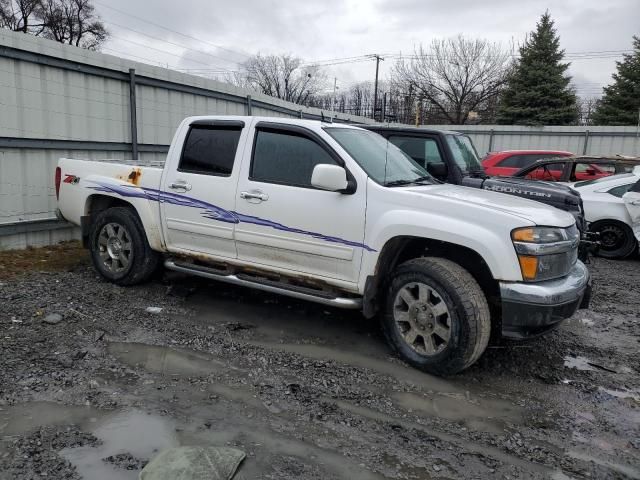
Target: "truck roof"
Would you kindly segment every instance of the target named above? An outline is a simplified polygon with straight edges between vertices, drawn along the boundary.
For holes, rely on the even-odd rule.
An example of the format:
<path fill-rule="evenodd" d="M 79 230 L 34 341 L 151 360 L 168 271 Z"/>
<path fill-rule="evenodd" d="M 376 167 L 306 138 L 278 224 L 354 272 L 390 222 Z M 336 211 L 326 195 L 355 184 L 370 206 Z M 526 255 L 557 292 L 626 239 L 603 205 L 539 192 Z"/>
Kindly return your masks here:
<path fill-rule="evenodd" d="M 426 128 L 422 127 L 402 126 L 380 125 L 372 125 L 364 124 L 362 125 L 357 125 L 363 128 L 375 131 L 383 131 L 403 133 L 418 134 L 454 134 L 459 135 L 464 134 L 458 131 L 448 130 L 442 130 Z"/>
<path fill-rule="evenodd" d="M 218 120 L 231 121 L 239 121 L 247 123 L 247 124 L 254 120 L 267 122 L 282 123 L 290 125 L 297 125 L 309 128 L 309 127 L 316 128 L 320 126 L 328 126 L 344 128 L 358 128 L 361 126 L 342 123 L 335 123 L 328 121 L 302 119 L 283 117 L 253 116 L 218 115 L 203 115 L 201 116 L 194 116 L 188 117 L 184 120 L 190 123 L 197 121 L 214 121 Z M 326 120 L 330 120 L 329 116 Z"/>

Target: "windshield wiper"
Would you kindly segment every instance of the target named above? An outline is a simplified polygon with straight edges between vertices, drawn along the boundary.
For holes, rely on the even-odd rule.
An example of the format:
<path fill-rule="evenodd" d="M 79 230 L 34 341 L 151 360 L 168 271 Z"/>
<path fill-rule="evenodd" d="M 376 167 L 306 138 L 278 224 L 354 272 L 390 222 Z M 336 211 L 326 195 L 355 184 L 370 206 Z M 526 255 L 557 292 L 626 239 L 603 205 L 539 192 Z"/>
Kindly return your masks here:
<path fill-rule="evenodd" d="M 383 185 L 388 186 L 398 186 L 416 184 L 425 184 L 420 182 L 430 181 L 426 184 L 432 184 L 432 176 L 422 176 L 411 180 L 406 180 L 406 179 L 387 182 Z"/>

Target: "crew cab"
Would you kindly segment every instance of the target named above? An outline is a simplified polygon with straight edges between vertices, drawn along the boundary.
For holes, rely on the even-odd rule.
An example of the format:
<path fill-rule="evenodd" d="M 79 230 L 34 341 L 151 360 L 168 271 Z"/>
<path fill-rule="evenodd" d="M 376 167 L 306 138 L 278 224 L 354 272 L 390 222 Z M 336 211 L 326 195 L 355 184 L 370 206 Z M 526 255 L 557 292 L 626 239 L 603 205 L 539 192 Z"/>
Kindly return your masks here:
<path fill-rule="evenodd" d="M 451 374 L 469 367 L 483 354 L 492 331 L 516 339 L 544 333 L 589 303 L 589 272 L 577 256 L 579 234 L 572 215 L 536 202 L 497 193 L 437 183 L 425 169 L 379 135 L 357 127 L 305 120 L 252 117 L 203 116 L 186 118 L 176 131 L 164 166 L 145 166 L 124 162 L 59 159 L 55 183 L 61 217 L 81 226 L 84 243 L 90 250 L 94 266 L 105 279 L 123 286 L 147 281 L 159 267 L 344 308 L 360 309 L 366 317 L 380 316 L 388 343 L 407 363 L 436 374 Z"/>

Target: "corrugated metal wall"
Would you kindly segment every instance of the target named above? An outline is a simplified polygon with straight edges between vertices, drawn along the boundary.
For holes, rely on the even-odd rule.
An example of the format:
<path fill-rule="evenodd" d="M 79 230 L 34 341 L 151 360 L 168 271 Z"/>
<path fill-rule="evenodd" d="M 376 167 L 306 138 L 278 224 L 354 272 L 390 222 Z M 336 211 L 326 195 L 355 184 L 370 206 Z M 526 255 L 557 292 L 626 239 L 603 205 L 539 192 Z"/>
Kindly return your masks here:
<path fill-rule="evenodd" d="M 62 156 L 94 159 L 115 158 L 132 159 L 134 144 L 138 146 L 140 162 L 161 160 L 179 122 L 186 116 L 200 114 L 232 114 L 320 118 L 320 110 L 300 106 L 211 80 L 77 48 L 0 28 L 0 249 L 44 245 L 77 236 L 77 231 L 53 220 L 56 204 L 52 182 L 57 159 Z M 551 148 L 583 153 L 585 146 L 588 153 L 640 154 L 640 140 L 634 127 L 547 127 L 483 126 L 435 126 L 439 128 L 463 131 L 471 135 L 480 153 L 495 150 L 523 148 Z M 348 115 L 337 115 L 341 121 L 371 122 L 370 119 Z M 130 91 L 134 92 L 137 119 L 132 130 L 130 106 L 133 102 Z"/>
<path fill-rule="evenodd" d="M 633 156 L 640 156 L 640 133 L 637 127 L 585 126 L 548 126 L 542 127 L 474 125 L 457 126 L 445 125 L 434 125 L 427 128 L 448 129 L 466 133 L 471 137 L 479 153 L 483 155 L 490 151 L 496 151 L 520 149 L 541 149 L 564 150 L 580 154 L 617 154 Z"/>
<path fill-rule="evenodd" d="M 134 69 L 137 140 L 141 162 L 163 159 L 178 123 L 186 116 L 202 114 L 255 115 L 319 118 L 321 111 L 286 102 L 219 82 L 81 49 L 0 28 L 0 249 L 22 248 L 31 245 L 38 246 L 76 237 L 77 231 L 54 222 L 56 203 L 53 180 L 57 159 L 62 156 L 93 159 L 116 158 L 132 159 L 130 69 Z M 338 119 L 345 121 L 368 122 L 372 120 L 350 115 L 338 115 Z"/>

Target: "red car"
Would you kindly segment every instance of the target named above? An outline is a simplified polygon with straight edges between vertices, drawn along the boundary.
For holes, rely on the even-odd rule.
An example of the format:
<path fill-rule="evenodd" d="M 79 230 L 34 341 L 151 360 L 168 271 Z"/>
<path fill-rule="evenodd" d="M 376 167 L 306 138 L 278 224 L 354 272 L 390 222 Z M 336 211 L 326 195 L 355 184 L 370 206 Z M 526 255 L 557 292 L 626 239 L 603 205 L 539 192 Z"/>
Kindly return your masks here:
<path fill-rule="evenodd" d="M 575 154 L 566 151 L 544 150 L 509 150 L 511 151 L 491 152 L 481 161 L 486 174 L 490 176 L 511 176 L 523 168 L 532 164 L 537 160 L 561 157 L 567 157 Z"/>

